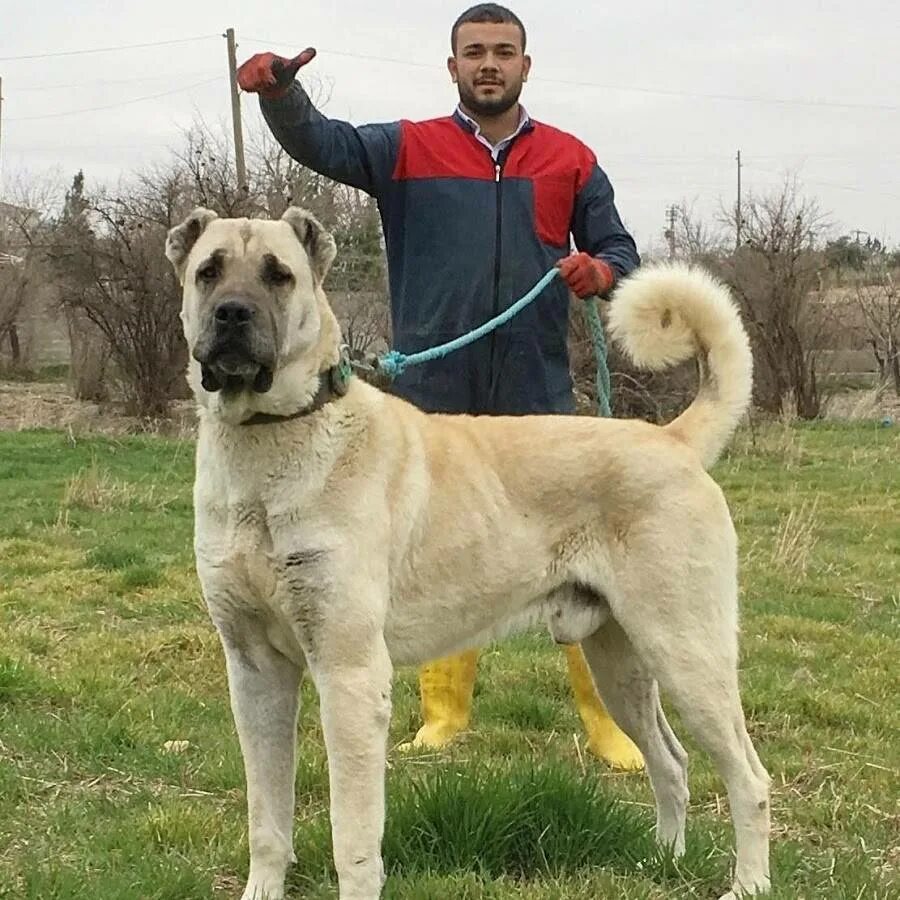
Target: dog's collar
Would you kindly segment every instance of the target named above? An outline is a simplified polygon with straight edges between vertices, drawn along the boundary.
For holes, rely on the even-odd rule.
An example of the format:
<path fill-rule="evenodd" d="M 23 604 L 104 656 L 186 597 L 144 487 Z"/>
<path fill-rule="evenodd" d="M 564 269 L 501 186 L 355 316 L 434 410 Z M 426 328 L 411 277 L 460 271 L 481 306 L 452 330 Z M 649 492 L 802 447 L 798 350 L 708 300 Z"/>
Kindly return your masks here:
<path fill-rule="evenodd" d="M 319 388 L 309 404 L 290 414 L 277 414 L 258 412 L 239 424 L 245 426 L 282 423 L 309 415 L 319 410 L 328 403 L 343 397 L 347 392 L 352 374 L 348 347 L 342 346 L 338 363 L 321 373 Z"/>

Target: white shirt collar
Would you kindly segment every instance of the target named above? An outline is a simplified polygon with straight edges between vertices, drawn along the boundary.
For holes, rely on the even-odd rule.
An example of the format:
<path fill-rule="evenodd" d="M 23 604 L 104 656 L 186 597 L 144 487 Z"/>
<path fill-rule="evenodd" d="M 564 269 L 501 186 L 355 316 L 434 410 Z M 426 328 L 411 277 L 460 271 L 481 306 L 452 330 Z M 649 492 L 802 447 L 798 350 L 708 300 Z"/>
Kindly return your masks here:
<path fill-rule="evenodd" d="M 524 107 L 520 105 L 519 123 L 513 133 L 502 139 L 496 144 L 492 144 L 482 133 L 479 124 L 474 120 L 458 105 L 457 112 L 464 121 L 472 127 L 475 138 L 491 151 L 492 156 L 495 161 L 512 140 L 518 136 L 526 125 L 530 122 L 530 118 Z"/>

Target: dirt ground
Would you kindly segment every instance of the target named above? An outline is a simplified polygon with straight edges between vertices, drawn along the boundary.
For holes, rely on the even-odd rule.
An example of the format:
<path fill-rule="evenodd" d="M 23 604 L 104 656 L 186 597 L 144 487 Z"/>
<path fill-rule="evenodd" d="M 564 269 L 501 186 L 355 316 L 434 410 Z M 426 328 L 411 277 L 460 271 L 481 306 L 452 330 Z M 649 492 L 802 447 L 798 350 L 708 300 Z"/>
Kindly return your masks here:
<path fill-rule="evenodd" d="M 69 430 L 76 434 L 93 433 L 114 435 L 144 433 L 153 433 L 185 438 L 193 436 L 195 426 L 194 404 L 191 400 L 174 402 L 170 419 L 148 421 L 126 416 L 113 404 L 99 404 L 75 399 L 65 383 L 0 381 L 0 430 L 20 430 L 42 428 Z M 833 397 L 828 404 L 826 417 L 835 420 L 867 420 L 881 422 L 889 418 L 893 424 L 900 428 L 900 399 L 889 391 L 879 400 L 872 390 L 853 390 Z"/>
<path fill-rule="evenodd" d="M 74 399 L 67 384 L 52 382 L 32 382 L 0 381 L 0 430 L 20 430 L 40 428 L 69 430 L 77 434 L 91 433 L 112 435 L 150 433 L 179 437 L 190 437 L 195 432 L 194 401 L 178 401 L 173 404 L 171 417 L 163 420 L 144 420 L 127 416 L 114 404 L 102 404 Z"/>
<path fill-rule="evenodd" d="M 879 398 L 873 389 L 848 391 L 831 397 L 827 403 L 825 418 L 831 420 L 869 420 L 900 426 L 900 397 L 891 391 L 887 391 Z"/>

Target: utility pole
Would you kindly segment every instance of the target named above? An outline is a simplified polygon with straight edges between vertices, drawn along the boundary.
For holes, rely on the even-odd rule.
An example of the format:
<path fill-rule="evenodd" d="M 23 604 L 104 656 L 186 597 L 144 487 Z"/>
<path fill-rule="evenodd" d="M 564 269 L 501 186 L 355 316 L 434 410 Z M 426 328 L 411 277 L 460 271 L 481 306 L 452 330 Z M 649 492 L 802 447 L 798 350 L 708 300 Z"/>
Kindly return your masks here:
<path fill-rule="evenodd" d="M 669 245 L 669 259 L 674 261 L 676 254 L 676 244 L 675 221 L 677 214 L 678 208 L 675 204 L 667 208 L 666 212 L 668 223 L 668 227 L 664 233 Z"/>
<path fill-rule="evenodd" d="M 244 152 L 240 106 L 240 100 L 237 79 L 236 48 L 234 28 L 228 28 L 225 35 L 227 41 L 230 88 L 236 168 L 238 184 L 238 191 L 243 194 L 248 190 Z"/>
<path fill-rule="evenodd" d="M 741 156 L 741 151 L 738 149 L 736 158 L 737 164 L 737 193 L 736 216 L 736 250 L 740 248 L 742 235 L 742 210 L 741 187 L 741 171 L 742 167 Z"/>

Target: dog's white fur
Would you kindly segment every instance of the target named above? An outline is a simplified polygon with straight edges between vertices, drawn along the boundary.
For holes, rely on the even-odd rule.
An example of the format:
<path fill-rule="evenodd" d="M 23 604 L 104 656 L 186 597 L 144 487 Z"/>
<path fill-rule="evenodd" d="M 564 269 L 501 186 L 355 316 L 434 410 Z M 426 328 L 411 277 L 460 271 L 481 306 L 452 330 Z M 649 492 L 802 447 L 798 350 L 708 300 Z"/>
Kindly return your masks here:
<path fill-rule="evenodd" d="M 683 266 L 647 268 L 623 282 L 611 302 L 611 333 L 639 363 L 658 368 L 695 354 L 701 362 L 701 386 L 695 402 L 669 426 L 590 417 L 483 417 L 429 415 L 356 379 L 345 396 L 307 416 L 265 425 L 238 425 L 256 411 L 288 414 L 311 402 L 323 372 L 338 359 L 340 333 L 321 286 L 334 252 L 333 240 L 309 214 L 293 209 L 280 221 L 225 220 L 200 209 L 171 233 L 166 250 L 184 284 L 183 323 L 192 350 L 219 296 L 250 292 L 273 322 L 278 350 L 272 390 L 206 393 L 193 359 L 188 377 L 200 404 L 196 484 L 196 558 L 205 599 L 224 646 L 232 704 L 247 775 L 251 864 L 244 900 L 280 900 L 291 853 L 298 682 L 308 667 L 319 694 L 329 768 L 334 858 L 343 900 L 371 900 L 381 895 L 385 760 L 393 666 L 436 658 L 544 619 L 559 641 L 580 641 L 604 703 L 644 754 L 657 803 L 657 838 L 682 853 L 687 801 L 686 754 L 663 717 L 657 685 L 666 691 L 726 782 L 736 834 L 737 858 L 734 884 L 725 899 L 768 890 L 769 780 L 747 735 L 738 692 L 736 537 L 723 495 L 707 472 L 749 404 L 752 362 L 747 339 L 727 290 L 704 272 Z M 271 291 L 258 283 L 259 260 L 272 253 L 294 273 L 292 286 Z M 219 285 L 203 288 L 196 271 L 215 249 L 224 255 Z"/>

